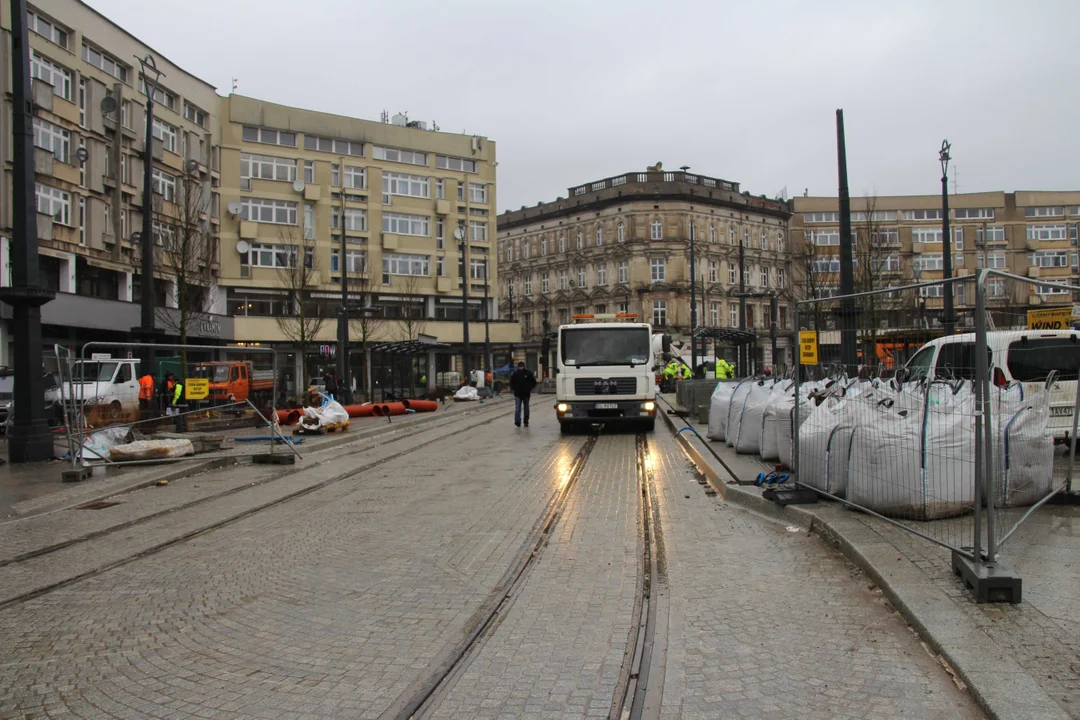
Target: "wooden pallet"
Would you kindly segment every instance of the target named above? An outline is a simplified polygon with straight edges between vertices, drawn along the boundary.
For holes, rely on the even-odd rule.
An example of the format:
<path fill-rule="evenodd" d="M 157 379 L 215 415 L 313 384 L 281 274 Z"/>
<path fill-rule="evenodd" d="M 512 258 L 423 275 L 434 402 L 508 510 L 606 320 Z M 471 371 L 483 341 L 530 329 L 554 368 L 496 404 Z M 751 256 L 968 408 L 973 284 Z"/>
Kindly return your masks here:
<path fill-rule="evenodd" d="M 349 429 L 350 423 L 346 421 L 341 423 L 336 423 L 316 428 L 309 428 L 301 425 L 294 429 L 294 435 L 324 435 L 332 433 L 340 433 L 345 432 Z"/>

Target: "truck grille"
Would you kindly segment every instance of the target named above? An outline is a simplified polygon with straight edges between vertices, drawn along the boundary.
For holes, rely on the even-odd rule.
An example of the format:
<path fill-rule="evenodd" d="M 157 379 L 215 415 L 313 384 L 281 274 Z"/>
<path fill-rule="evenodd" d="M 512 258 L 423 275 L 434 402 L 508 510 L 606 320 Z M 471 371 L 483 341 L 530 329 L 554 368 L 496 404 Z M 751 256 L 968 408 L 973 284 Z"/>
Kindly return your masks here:
<path fill-rule="evenodd" d="M 634 395 L 637 390 L 637 379 L 632 377 L 606 379 L 600 378 L 575 378 L 575 395 Z"/>

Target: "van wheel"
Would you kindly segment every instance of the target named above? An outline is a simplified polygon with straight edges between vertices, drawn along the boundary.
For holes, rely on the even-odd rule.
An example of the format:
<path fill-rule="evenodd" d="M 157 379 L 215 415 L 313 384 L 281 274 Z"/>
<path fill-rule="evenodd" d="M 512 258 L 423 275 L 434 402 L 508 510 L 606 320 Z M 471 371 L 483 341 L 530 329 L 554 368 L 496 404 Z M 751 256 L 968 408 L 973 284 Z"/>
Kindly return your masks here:
<path fill-rule="evenodd" d="M 122 408 L 119 402 L 115 401 L 109 405 L 108 418 L 110 424 L 115 424 L 121 422 Z"/>

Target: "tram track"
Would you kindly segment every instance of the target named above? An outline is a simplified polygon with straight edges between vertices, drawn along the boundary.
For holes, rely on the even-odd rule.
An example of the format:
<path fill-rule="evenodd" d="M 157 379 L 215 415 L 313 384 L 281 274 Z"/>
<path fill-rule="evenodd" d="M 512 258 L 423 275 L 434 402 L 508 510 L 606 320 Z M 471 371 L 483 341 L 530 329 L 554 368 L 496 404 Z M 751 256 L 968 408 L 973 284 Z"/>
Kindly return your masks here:
<path fill-rule="evenodd" d="M 225 518 L 76 574 L 0 601 L 0 611 L 140 559 L 265 510 L 276 507 L 319 490 L 332 486 L 390 462 L 412 454 L 432 444 L 473 430 L 491 423 L 503 416 L 510 408 L 501 408 L 504 412 L 496 410 L 485 414 L 490 415 L 425 440 L 414 446 L 350 469 L 342 473 L 233 514 Z M 98 540 L 123 531 L 218 500 L 259 488 L 312 469 L 370 451 L 370 445 L 317 461 L 301 468 L 294 466 L 256 481 L 248 483 L 88 533 L 79 537 L 55 543 L 0 561 L 0 568 L 25 563 L 73 547 Z M 429 429 L 425 428 L 389 439 L 383 446 L 406 440 Z"/>

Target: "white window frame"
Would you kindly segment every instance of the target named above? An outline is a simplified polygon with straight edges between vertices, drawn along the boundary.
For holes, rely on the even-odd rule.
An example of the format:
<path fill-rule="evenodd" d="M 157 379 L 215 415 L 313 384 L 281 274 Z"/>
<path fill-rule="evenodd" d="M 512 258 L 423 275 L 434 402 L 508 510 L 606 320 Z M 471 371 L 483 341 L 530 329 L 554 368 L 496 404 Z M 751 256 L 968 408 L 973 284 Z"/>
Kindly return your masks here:
<path fill-rule="evenodd" d="M 622 244 L 625 240 L 625 227 L 623 222 L 619 222 L 617 226 L 617 241 Z"/>
<path fill-rule="evenodd" d="M 523 283 L 524 296 L 528 296 L 532 294 L 532 274 L 525 276 Z"/>
<path fill-rule="evenodd" d="M 650 236 L 652 240 L 663 240 L 663 222 L 658 218 L 654 218 L 651 223 L 651 232 Z"/>
<path fill-rule="evenodd" d="M 481 221 L 469 220 L 469 236 L 471 242 L 488 242 L 488 223 L 485 221 Z"/>
<path fill-rule="evenodd" d="M 345 273 L 362 274 L 366 272 L 367 264 L 367 251 L 359 249 L 348 249 L 347 247 L 345 261 Z M 340 249 L 335 248 L 331 250 L 331 272 L 341 272 L 340 267 Z"/>
<path fill-rule="evenodd" d="M 606 263 L 602 263 L 597 266 L 596 270 L 597 276 L 597 286 L 602 287 L 607 285 L 606 276 Z"/>
<path fill-rule="evenodd" d="M 344 230 L 355 232 L 367 232 L 367 217 L 366 210 L 358 208 L 345 207 L 344 212 Z M 332 229 L 339 229 L 341 225 L 341 215 L 340 208 L 334 207 L 332 210 L 331 225 Z"/>
<path fill-rule="evenodd" d="M 1042 225 L 1026 225 L 1026 240 L 1049 241 L 1059 241 L 1068 239 L 1067 225 L 1063 223 L 1062 224 Z"/>
<path fill-rule="evenodd" d="M 650 278 L 653 283 L 666 281 L 666 258 L 650 258 Z"/>
<path fill-rule="evenodd" d="M 760 266 L 760 287 L 769 287 L 769 269 L 764 266 Z"/>
<path fill-rule="evenodd" d="M 919 263 L 920 272 L 935 271 L 939 271 L 943 270 L 943 257 L 941 253 L 922 253 L 914 260 Z"/>
<path fill-rule="evenodd" d="M 423 166 L 427 165 L 427 152 L 405 150 L 380 146 L 372 146 L 372 158 L 378 160 Z"/>
<path fill-rule="evenodd" d="M 31 51 L 31 76 L 53 86 L 54 94 L 69 101 L 73 101 L 72 75 L 71 71 L 32 50 Z"/>
<path fill-rule="evenodd" d="M 304 135 L 304 149 L 314 151 L 359 157 L 363 157 L 363 142 L 351 141 L 340 138 L 333 138 L 308 134 Z"/>
<path fill-rule="evenodd" d="M 71 37 L 70 31 L 65 27 L 58 24 L 54 21 L 43 16 L 33 10 L 27 10 L 28 30 L 45 38 L 54 44 L 67 50 Z"/>
<path fill-rule="evenodd" d="M 576 246 L 578 250 L 583 249 L 584 245 L 583 236 L 583 232 L 579 229 L 576 234 Z"/>
<path fill-rule="evenodd" d="M 954 211 L 954 218 L 958 220 L 988 220 L 993 221 L 995 218 L 995 210 L 992 208 L 956 208 Z"/>
<path fill-rule="evenodd" d="M 577 273 L 577 283 L 579 288 L 586 288 L 586 270 L 584 266 L 579 266 Z"/>
<path fill-rule="evenodd" d="M 785 270 L 782 268 L 776 268 L 777 289 L 784 289 L 786 284 Z"/>
<path fill-rule="evenodd" d="M 839 223 L 839 212 L 822 212 L 804 213 L 803 216 L 804 223 Z"/>
<path fill-rule="evenodd" d="M 469 182 L 469 199 L 471 203 L 487 204 L 487 186 L 483 183 L 473 183 Z"/>
<path fill-rule="evenodd" d="M 424 215 L 382 212 L 382 231 L 393 234 L 426 237 L 430 237 L 430 218 Z"/>
<path fill-rule="evenodd" d="M 769 250 L 768 239 L 768 235 L 767 230 L 762 229 L 761 234 L 761 249 L 767 251 Z"/>
<path fill-rule="evenodd" d="M 174 127 L 155 116 L 153 119 L 153 136 L 161 140 L 164 149 L 176 154 L 177 136 L 177 128 Z"/>
<path fill-rule="evenodd" d="M 1049 250 L 1047 251 L 1036 251 L 1028 253 L 1028 262 L 1029 266 L 1044 268 L 1066 268 L 1070 267 L 1069 251 L 1065 250 Z"/>
<path fill-rule="evenodd" d="M 429 199 L 429 178 L 401 173 L 383 172 L 383 195 L 391 195 Z"/>
<path fill-rule="evenodd" d="M 130 67 L 117 59 L 109 53 L 95 46 L 88 44 L 84 38 L 81 49 L 81 57 L 88 64 L 127 84 Z"/>
<path fill-rule="evenodd" d="M 830 229 L 828 230 L 812 230 L 807 232 L 812 242 L 816 246 L 821 247 L 840 246 L 840 234 L 838 229 Z"/>
<path fill-rule="evenodd" d="M 241 179 L 255 179 L 284 182 L 295 182 L 297 175 L 297 160 L 271 156 L 247 153 L 241 153 L 241 169 L 240 173 Z"/>
<path fill-rule="evenodd" d="M 206 129 L 208 120 L 209 114 L 205 111 L 189 102 L 184 101 L 184 118 Z"/>
<path fill-rule="evenodd" d="M 69 163 L 70 151 L 70 131 L 35 116 L 33 120 L 33 140 L 36 147 L 44 149 L 50 152 L 56 160 L 65 163 Z"/>
<path fill-rule="evenodd" d="M 558 239 L 559 253 L 565 253 L 566 249 L 566 242 L 564 234 L 560 234 Z"/>
<path fill-rule="evenodd" d="M 436 155 L 436 168 L 452 170 L 469 173 L 475 173 L 477 165 L 475 160 L 466 159 L 448 156 Z"/>
<path fill-rule="evenodd" d="M 619 264 L 618 269 L 619 283 L 624 284 L 628 282 L 628 265 L 627 261 L 623 260 Z"/>
<path fill-rule="evenodd" d="M 297 225 L 298 204 L 294 202 L 260 198 L 246 198 L 241 198 L 241 220 L 272 224 Z"/>
<path fill-rule="evenodd" d="M 315 166 L 314 161 L 308 160 L 304 160 L 304 182 L 312 185 L 315 181 Z"/>
<path fill-rule="evenodd" d="M 709 282 L 715 284 L 719 282 L 719 262 L 712 260 L 708 260 L 708 272 Z"/>
<path fill-rule="evenodd" d="M 1024 209 L 1025 217 L 1030 218 L 1055 217 L 1063 217 L 1065 214 L 1065 208 L 1062 206 L 1046 206 L 1042 207 L 1029 207 Z"/>
<path fill-rule="evenodd" d="M 541 294 L 547 294 L 550 289 L 550 279 L 549 275 L 545 272 L 541 277 Z"/>
<path fill-rule="evenodd" d="M 548 253 L 548 241 L 547 237 L 542 237 L 540 245 L 540 252 L 541 256 L 546 256 Z"/>
<path fill-rule="evenodd" d="M 728 284 L 733 285 L 737 284 L 738 280 L 738 270 L 735 264 L 731 263 L 733 264 L 729 264 L 729 279 Z"/>
<path fill-rule="evenodd" d="M 716 229 L 715 225 L 710 223 L 708 230 L 708 243 L 715 243 L 717 238 L 716 233 Z"/>
<path fill-rule="evenodd" d="M 177 96 L 159 85 L 155 88 L 154 97 L 154 101 L 159 104 L 164 106 L 175 112 Z M 139 93 L 145 97 L 147 94 L 147 88 L 144 79 L 140 72 L 138 87 Z"/>
<path fill-rule="evenodd" d="M 976 229 L 976 243 L 985 243 L 1006 242 L 1006 235 L 1004 226 L 988 226 L 984 237 L 983 227 L 979 226 Z"/>
<path fill-rule="evenodd" d="M 918 222 L 927 221 L 932 221 L 941 222 L 942 218 L 942 210 L 939 208 L 931 210 L 926 209 L 918 210 L 906 210 L 902 211 L 901 216 L 902 220 L 907 221 L 914 221 Z"/>
<path fill-rule="evenodd" d="M 558 278 L 558 290 L 569 290 L 569 278 L 567 270 L 563 269 L 559 271 Z"/>
<path fill-rule="evenodd" d="M 714 327 L 719 327 L 721 315 L 720 302 L 710 302 L 710 325 Z"/>
<path fill-rule="evenodd" d="M 361 190 L 366 189 L 366 169 L 362 167 L 352 166 L 346 165 L 344 169 L 344 188 L 351 189 L 357 189 Z"/>
<path fill-rule="evenodd" d="M 918 243 L 929 244 L 942 243 L 943 235 L 942 228 L 936 227 L 934 228 L 917 228 L 912 230 L 912 243 Z"/>
<path fill-rule="evenodd" d="M 667 300 L 658 299 L 653 301 L 652 325 L 657 326 L 661 326 L 662 327 L 667 325 Z"/>
<path fill-rule="evenodd" d="M 70 225 L 71 201 L 70 193 L 47 185 L 35 183 L 35 204 L 37 212 L 48 215 L 53 218 L 53 222 L 64 225 Z"/>
<path fill-rule="evenodd" d="M 383 253 L 383 273 L 391 275 L 425 277 L 430 276 L 430 256 L 420 254 L 398 253 Z"/>
<path fill-rule="evenodd" d="M 595 239 L 595 245 L 598 247 L 602 247 L 604 244 L 604 236 L 603 227 L 598 224 L 596 228 Z"/>
<path fill-rule="evenodd" d="M 154 192 L 162 196 L 165 201 L 175 202 L 176 196 L 176 177 L 158 168 L 152 168 L 152 188 Z"/>
<path fill-rule="evenodd" d="M 284 131 L 258 126 L 242 126 L 242 138 L 243 142 L 250 142 L 288 147 L 297 147 L 295 132 Z"/>

